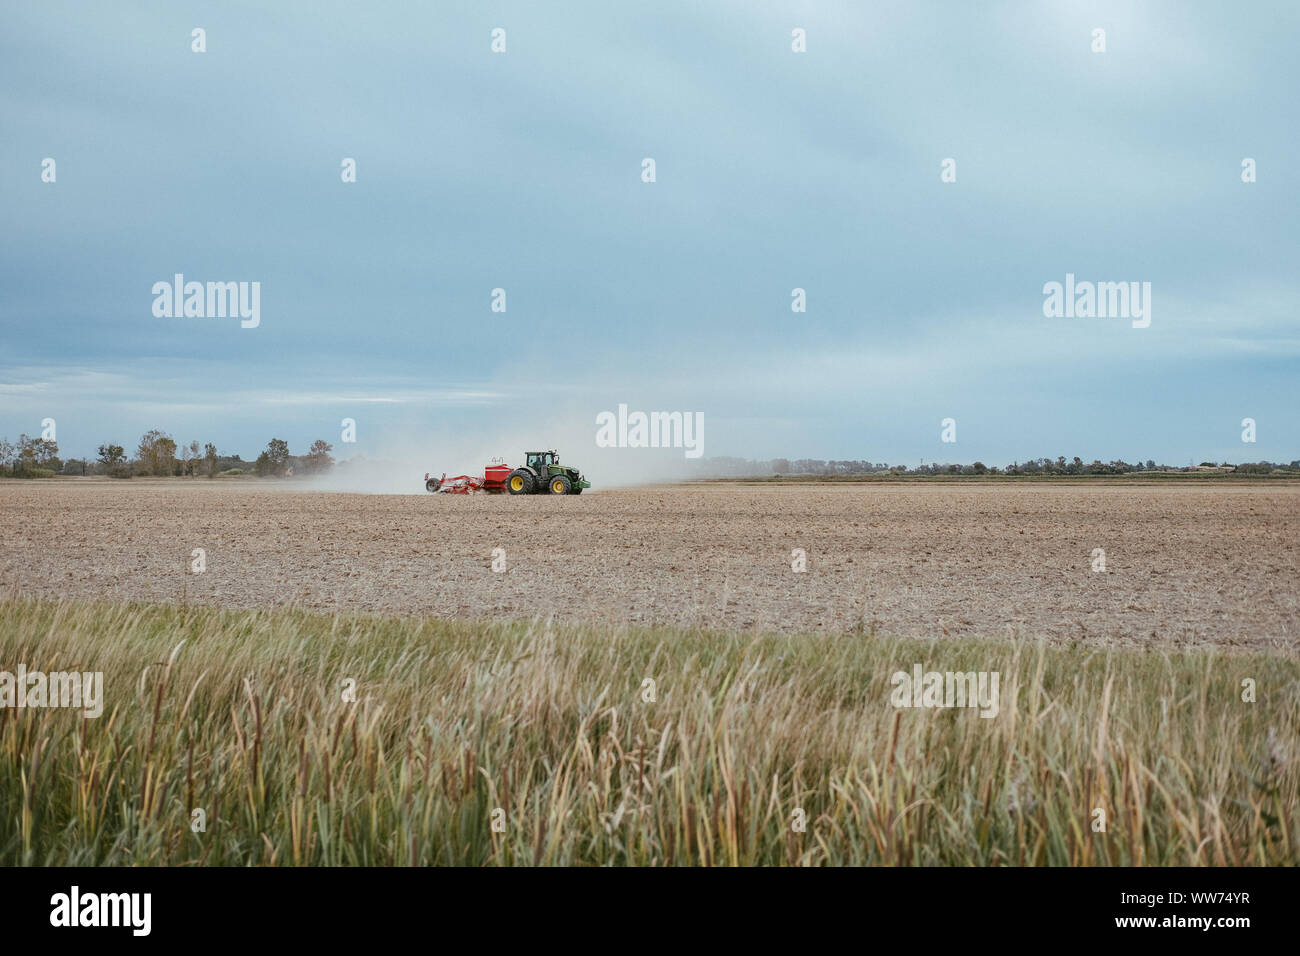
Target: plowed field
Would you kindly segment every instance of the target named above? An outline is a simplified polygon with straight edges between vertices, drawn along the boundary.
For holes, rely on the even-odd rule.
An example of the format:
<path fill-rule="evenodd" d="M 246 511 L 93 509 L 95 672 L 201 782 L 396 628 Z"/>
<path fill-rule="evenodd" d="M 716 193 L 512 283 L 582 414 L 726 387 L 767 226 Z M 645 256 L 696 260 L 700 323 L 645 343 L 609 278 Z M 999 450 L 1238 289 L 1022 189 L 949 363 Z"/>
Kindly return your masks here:
<path fill-rule="evenodd" d="M 318 610 L 484 617 L 531 617 L 728 629 L 941 636 L 1016 634 L 1101 643 L 1195 643 L 1297 647 L 1300 628 L 1300 486 L 1285 484 L 1024 484 L 693 485 L 605 490 L 571 497 L 316 494 L 247 480 L 185 481 L 46 480 L 0 482 L 0 586 L 6 593 L 253 606 L 302 606 Z M 806 551 L 806 572 L 793 571 L 794 549 Z M 205 569 L 193 574 L 194 549 L 203 549 Z M 1105 572 L 1093 571 L 1097 547 L 1105 550 Z"/>

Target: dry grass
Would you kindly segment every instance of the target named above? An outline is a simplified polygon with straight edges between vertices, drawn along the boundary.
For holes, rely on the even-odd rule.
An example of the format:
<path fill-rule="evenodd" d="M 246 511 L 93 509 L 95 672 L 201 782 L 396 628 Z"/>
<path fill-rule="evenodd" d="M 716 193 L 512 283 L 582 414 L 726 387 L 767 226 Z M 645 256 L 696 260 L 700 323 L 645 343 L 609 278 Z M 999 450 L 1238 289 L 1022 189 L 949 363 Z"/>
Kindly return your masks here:
<path fill-rule="evenodd" d="M 935 642 L 856 636 L 744 635 L 521 622 L 488 623 L 12 599 L 0 603 L 0 669 L 104 671 L 104 716 L 91 720 L 66 710 L 0 710 L 0 863 L 129 865 L 682 864 L 1222 865 L 1299 863 L 1295 744 L 1300 728 L 1300 664 L 1288 654 L 1121 650 L 983 639 Z M 918 663 L 932 670 L 1001 672 L 1001 711 L 989 720 L 969 710 L 899 710 L 890 705 L 890 675 Z M 1241 702 L 1241 680 L 1258 681 L 1258 703 Z M 191 832 L 192 809 L 206 810 L 206 832 Z M 1106 811 L 1107 831 L 1092 831 L 1094 807 Z M 642 701 L 643 679 L 655 679 L 657 701 Z M 342 700 L 347 677 L 357 680 L 357 703 Z M 504 833 L 491 830 L 493 809 L 505 810 Z M 791 828 L 796 807 L 806 813 L 806 833 Z"/>

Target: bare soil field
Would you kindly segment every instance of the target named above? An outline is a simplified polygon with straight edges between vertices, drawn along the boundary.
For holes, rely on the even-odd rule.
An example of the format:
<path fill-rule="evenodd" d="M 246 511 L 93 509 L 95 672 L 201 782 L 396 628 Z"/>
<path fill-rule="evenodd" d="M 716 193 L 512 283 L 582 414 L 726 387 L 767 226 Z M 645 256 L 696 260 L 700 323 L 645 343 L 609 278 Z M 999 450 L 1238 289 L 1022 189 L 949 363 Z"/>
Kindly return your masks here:
<path fill-rule="evenodd" d="M 325 611 L 557 619 L 717 629 L 923 636 L 1016 635 L 1101 644 L 1213 644 L 1296 649 L 1300 644 L 1300 484 L 1038 484 L 689 485 L 618 489 L 573 496 L 377 496 L 312 492 L 262 483 L 196 479 L 167 481 L 0 481 L 0 590 L 7 594 L 254 606 L 298 606 Z M 194 548 L 205 550 L 206 571 L 189 573 Z M 806 550 L 807 572 L 792 571 L 792 549 Z M 1105 549 L 1106 573 L 1092 570 L 1095 548 Z M 491 569 L 495 548 L 504 548 L 505 572 Z"/>

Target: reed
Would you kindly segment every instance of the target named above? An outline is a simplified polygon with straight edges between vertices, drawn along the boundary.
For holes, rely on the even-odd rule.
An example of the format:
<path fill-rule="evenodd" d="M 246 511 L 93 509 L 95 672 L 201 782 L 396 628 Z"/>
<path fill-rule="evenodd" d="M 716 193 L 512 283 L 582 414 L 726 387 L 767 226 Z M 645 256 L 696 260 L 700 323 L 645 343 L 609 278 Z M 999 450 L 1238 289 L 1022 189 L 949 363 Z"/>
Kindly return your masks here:
<path fill-rule="evenodd" d="M 780 636 L 566 624 L 331 616 L 300 612 L 0 599 L 0 670 L 103 671 L 104 715 L 94 720 L 67 709 L 0 709 L 0 865 L 1293 865 L 1300 862 L 1295 749 L 1300 723 L 1300 662 L 1285 652 L 1111 649 L 1007 638 L 900 641 L 862 630 L 837 636 Z M 999 672 L 1002 704 L 992 719 L 968 708 L 900 709 L 891 705 L 891 675 L 920 663 L 926 670 Z M 1256 703 L 1241 700 L 1244 678 L 1258 682 Z M 1106 830 L 1094 831 L 1097 807 L 1105 812 Z"/>

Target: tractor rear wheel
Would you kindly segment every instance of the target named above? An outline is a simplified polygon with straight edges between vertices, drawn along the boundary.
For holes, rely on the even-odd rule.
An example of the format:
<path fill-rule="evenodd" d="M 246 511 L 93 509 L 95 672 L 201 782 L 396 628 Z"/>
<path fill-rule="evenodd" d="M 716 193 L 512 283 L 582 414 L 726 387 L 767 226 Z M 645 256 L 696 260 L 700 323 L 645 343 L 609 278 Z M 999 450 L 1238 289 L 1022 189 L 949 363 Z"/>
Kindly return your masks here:
<path fill-rule="evenodd" d="M 535 480 L 533 474 L 525 469 L 521 468 L 513 471 L 507 479 L 506 486 L 509 493 L 513 495 L 526 494 L 532 494 L 535 490 Z"/>
<path fill-rule="evenodd" d="M 551 478 L 549 484 L 549 489 L 552 494 L 568 494 L 572 492 L 572 484 L 569 478 L 563 475 L 558 475 Z"/>

